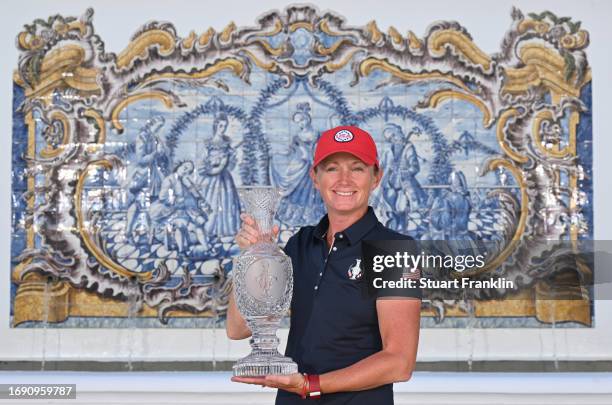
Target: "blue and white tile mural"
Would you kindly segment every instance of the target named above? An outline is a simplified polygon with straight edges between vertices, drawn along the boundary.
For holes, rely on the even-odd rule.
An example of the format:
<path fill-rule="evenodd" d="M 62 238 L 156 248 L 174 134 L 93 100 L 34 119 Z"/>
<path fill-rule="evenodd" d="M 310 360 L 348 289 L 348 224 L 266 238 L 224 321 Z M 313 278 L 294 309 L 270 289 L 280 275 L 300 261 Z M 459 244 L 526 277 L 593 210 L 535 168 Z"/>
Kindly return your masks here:
<path fill-rule="evenodd" d="M 341 124 L 359 125 L 375 136 L 385 176 L 371 203 L 383 224 L 419 239 L 447 239 L 482 242 L 494 247 L 484 275 L 494 273 L 522 283 L 521 299 L 499 290 L 490 295 L 495 303 L 476 296 L 474 305 L 433 300 L 424 304 L 425 326 L 462 326 L 471 312 L 484 327 L 544 326 L 563 320 L 574 326 L 591 326 L 591 297 L 557 303 L 552 312 L 543 302 L 551 297 L 541 280 L 568 275 L 534 271 L 542 251 L 530 251 L 530 239 L 573 240 L 592 239 L 591 76 L 585 53 L 589 38 L 578 22 L 547 12 L 525 16 L 516 8 L 499 54 L 486 55 L 472 40 L 467 30 L 454 21 L 433 23 L 421 39 L 411 32 L 404 36 L 391 26 L 385 34 L 373 22 L 363 27 L 350 27 L 340 16 L 307 6 L 292 6 L 260 17 L 255 27 L 238 28 L 231 24 L 225 28 L 179 38 L 171 22 L 149 22 L 135 33 L 128 47 L 119 54 L 106 52 L 103 40 L 95 34 L 92 9 L 79 18 L 56 15 L 27 25 L 16 40 L 21 54 L 14 77 L 13 140 L 12 325 L 19 326 L 121 327 L 126 325 L 147 326 L 211 326 L 225 313 L 231 281 L 232 257 L 239 251 L 233 238 L 240 225 L 237 186 L 258 184 L 279 186 L 284 192 L 277 217 L 282 244 L 301 226 L 318 222 L 326 209 L 307 175 L 320 131 Z"/>

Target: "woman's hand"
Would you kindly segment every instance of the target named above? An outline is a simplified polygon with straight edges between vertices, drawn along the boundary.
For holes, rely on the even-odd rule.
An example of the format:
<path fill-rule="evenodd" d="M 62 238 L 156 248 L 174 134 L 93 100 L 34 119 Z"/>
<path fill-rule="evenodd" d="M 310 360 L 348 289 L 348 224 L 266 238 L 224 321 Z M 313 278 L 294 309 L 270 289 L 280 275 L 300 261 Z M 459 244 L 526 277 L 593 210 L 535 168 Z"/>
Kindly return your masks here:
<path fill-rule="evenodd" d="M 258 240 L 260 236 L 260 232 L 254 219 L 249 215 L 245 213 L 241 213 L 240 217 L 242 220 L 242 226 L 235 238 L 236 242 L 241 249 L 244 250 L 248 248 L 252 245 Z M 278 235 L 279 231 L 278 225 L 274 225 L 272 229 L 275 239 Z"/>
<path fill-rule="evenodd" d="M 270 375 L 263 377 L 232 377 L 231 380 L 235 382 L 239 382 L 249 384 L 261 385 L 262 386 L 281 389 L 298 395 L 302 395 L 304 386 L 306 382 L 304 375 L 298 373 L 287 375 Z"/>

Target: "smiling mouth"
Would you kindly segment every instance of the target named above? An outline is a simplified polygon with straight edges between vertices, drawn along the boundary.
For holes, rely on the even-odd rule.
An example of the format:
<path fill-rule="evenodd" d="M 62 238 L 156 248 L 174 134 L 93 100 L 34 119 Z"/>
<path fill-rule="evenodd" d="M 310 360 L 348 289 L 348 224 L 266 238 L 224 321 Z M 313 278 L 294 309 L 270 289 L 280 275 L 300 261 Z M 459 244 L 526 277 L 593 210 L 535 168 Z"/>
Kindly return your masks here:
<path fill-rule="evenodd" d="M 356 191 L 347 192 L 334 191 L 334 193 L 339 195 L 342 196 L 349 197 L 347 196 L 351 196 L 356 193 L 354 192 Z"/>

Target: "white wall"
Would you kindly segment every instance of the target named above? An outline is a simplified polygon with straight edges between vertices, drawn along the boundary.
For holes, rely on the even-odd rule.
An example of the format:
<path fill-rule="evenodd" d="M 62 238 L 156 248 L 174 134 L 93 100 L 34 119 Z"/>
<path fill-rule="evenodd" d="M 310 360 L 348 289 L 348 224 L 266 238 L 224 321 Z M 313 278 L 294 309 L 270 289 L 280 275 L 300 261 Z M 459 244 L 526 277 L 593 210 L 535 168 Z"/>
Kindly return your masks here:
<path fill-rule="evenodd" d="M 231 20 L 240 26 L 254 24 L 256 16 L 273 9 L 281 9 L 290 3 L 276 0 L 240 1 L 132 0 L 63 0 L 45 1 L 21 0 L 0 3 L 0 38 L 3 54 L 0 69 L 0 154 L 0 188 L 5 194 L 0 200 L 0 227 L 6 236 L 0 243 L 0 265 L 4 276 L 0 281 L 0 323 L 0 360 L 27 360 L 48 359 L 81 360 L 88 359 L 205 360 L 240 357 L 246 353 L 246 342 L 227 342 L 222 331 L 178 329 L 124 330 L 14 329 L 9 328 L 10 176 L 12 73 L 17 63 L 16 36 L 26 23 L 57 13 L 79 17 L 87 7 L 94 7 L 94 27 L 105 43 L 107 51 L 121 52 L 136 29 L 149 20 L 165 20 L 173 23 L 182 37 L 192 30 L 202 32 L 210 26 L 220 31 Z M 313 2 L 321 10 L 332 10 L 344 16 L 350 25 L 363 25 L 374 18 L 383 32 L 392 24 L 404 35 L 409 29 L 421 37 L 430 23 L 444 19 L 459 21 L 472 35 L 475 42 L 487 53 L 498 52 L 500 42 L 511 22 L 510 11 L 513 4 L 526 13 L 550 10 L 559 16 L 570 16 L 590 32 L 591 44 L 587 51 L 593 74 L 594 185 L 595 239 L 612 239 L 612 194 L 608 174 L 612 169 L 612 162 L 605 153 L 612 150 L 612 122 L 605 119 L 612 105 L 606 93 L 612 90 L 612 53 L 608 50 L 612 39 L 612 2 L 591 0 L 571 1 L 498 0 L 494 1 L 388 0 L 371 1 L 340 0 Z M 583 359 L 612 359 L 612 313 L 610 301 L 597 301 L 595 305 L 595 327 L 587 330 L 496 329 L 467 331 L 446 329 L 422 331 L 418 358 L 423 361 L 467 359 L 472 352 L 475 360 L 506 359 L 510 360 Z"/>

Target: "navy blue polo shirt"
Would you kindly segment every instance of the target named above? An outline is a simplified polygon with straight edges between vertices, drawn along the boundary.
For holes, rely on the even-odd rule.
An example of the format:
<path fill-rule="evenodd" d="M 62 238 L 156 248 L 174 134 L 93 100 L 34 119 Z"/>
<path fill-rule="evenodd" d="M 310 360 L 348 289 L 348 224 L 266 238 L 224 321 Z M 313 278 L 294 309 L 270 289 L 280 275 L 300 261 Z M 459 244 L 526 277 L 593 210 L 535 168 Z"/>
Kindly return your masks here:
<path fill-rule="evenodd" d="M 361 264 L 361 241 L 366 240 L 405 240 L 411 238 L 384 227 L 378 220 L 372 208 L 368 207 L 366 214 L 358 221 L 343 231 L 336 234 L 333 246 L 327 246 L 326 237 L 329 223 L 327 215 L 315 226 L 303 227 L 289 239 L 284 249 L 287 255 L 292 259 L 294 283 L 289 332 L 286 354 L 296 362 L 301 373 L 320 374 L 347 367 L 381 350 L 382 344 L 376 309 L 376 297 L 368 294 Z M 384 405 L 393 404 L 392 383 L 371 390 L 325 394 L 316 403 L 330 405 L 348 404 L 353 405 Z M 278 390 L 276 405 L 314 403 L 310 400 L 303 400 L 296 394 Z"/>

